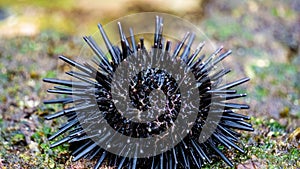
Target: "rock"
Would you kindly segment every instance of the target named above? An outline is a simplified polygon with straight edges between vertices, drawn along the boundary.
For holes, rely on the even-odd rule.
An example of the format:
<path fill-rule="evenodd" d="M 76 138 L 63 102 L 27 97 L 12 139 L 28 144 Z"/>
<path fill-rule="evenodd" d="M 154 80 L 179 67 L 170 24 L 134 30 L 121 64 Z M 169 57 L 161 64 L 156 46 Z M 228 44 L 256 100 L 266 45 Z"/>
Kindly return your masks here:
<path fill-rule="evenodd" d="M 37 152 L 40 153 L 40 151 L 38 147 L 38 143 L 37 143 L 33 141 L 31 141 L 29 145 L 29 149 L 33 152 Z"/>
<path fill-rule="evenodd" d="M 266 166 L 265 162 L 260 159 L 259 159 L 254 155 L 252 155 L 251 159 L 248 160 L 243 163 L 238 165 L 237 168 L 238 169 L 254 169 L 263 168 L 267 168 L 267 164 Z"/>

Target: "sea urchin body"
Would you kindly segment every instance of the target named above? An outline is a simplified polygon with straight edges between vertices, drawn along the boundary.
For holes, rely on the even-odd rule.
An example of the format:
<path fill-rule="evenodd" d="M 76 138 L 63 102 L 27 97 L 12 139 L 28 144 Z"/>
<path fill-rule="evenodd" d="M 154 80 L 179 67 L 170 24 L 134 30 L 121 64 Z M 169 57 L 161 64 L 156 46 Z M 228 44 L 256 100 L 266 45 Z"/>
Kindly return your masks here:
<path fill-rule="evenodd" d="M 120 168 L 200 168 L 204 164 L 211 161 L 212 157 L 216 155 L 226 162 L 229 166 L 233 166 L 232 162 L 228 159 L 218 147 L 221 145 L 229 149 L 233 148 L 239 151 L 244 152 L 237 144 L 240 136 L 234 129 L 252 131 L 252 125 L 244 121 L 250 117 L 235 112 L 234 109 L 248 109 L 249 105 L 233 103 L 228 101 L 246 96 L 246 94 L 239 94 L 232 88 L 249 80 L 245 78 L 222 85 L 222 79 L 231 70 L 224 68 L 220 68 L 216 65 L 232 53 L 219 48 L 206 59 L 204 55 L 198 56 L 205 43 L 199 44 L 196 49 L 192 51 L 192 45 L 195 37 L 194 33 L 188 33 L 173 47 L 171 41 L 165 41 L 166 37 L 163 36 L 163 18 L 157 17 L 155 26 L 154 41 L 150 50 L 147 51 L 143 37 L 136 44 L 136 38 L 130 28 L 130 36 L 126 37 L 119 22 L 120 47 L 111 43 L 102 26 L 98 25 L 101 34 L 109 54 L 105 54 L 92 37 L 84 37 L 84 39 L 95 55 L 91 63 L 86 62 L 82 64 L 60 55 L 62 60 L 78 70 L 65 72 L 75 80 L 44 79 L 45 82 L 57 84 L 53 89 L 48 89 L 50 93 L 69 95 L 68 97 L 45 101 L 44 104 L 57 104 L 70 105 L 62 110 L 44 117 L 49 120 L 63 116 L 67 117 L 67 122 L 59 128 L 60 129 L 48 139 L 53 140 L 64 133 L 64 138 L 55 142 L 50 147 L 55 147 L 64 143 L 76 144 L 76 148 L 72 151 L 73 161 L 83 158 L 99 158 L 94 168 L 99 168 L 104 162 L 108 165 Z"/>

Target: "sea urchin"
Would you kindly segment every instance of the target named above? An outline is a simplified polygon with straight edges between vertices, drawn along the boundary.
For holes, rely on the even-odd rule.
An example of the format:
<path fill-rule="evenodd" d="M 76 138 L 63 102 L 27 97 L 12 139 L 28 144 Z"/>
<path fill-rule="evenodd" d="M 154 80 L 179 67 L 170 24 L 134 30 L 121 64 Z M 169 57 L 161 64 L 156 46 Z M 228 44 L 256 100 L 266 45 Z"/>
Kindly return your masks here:
<path fill-rule="evenodd" d="M 195 37 L 194 33 L 186 33 L 182 40 L 174 47 L 170 41 L 163 35 L 163 18 L 156 17 L 154 41 L 150 50 L 146 49 L 145 41 L 142 37 L 136 44 L 136 37 L 130 28 L 130 36 L 126 37 L 119 22 L 118 24 L 120 39 L 119 46 L 112 44 L 101 25 L 98 25 L 102 37 L 108 51 L 107 55 L 98 45 L 92 37 L 84 37 L 84 39 L 95 55 L 91 63 L 86 62 L 82 64 L 63 56 L 58 57 L 78 70 L 65 72 L 75 80 L 65 80 L 44 78 L 44 82 L 58 84 L 47 92 L 70 96 L 46 101 L 45 104 L 63 104 L 64 109 L 53 114 L 48 115 L 44 118 L 49 120 L 63 116 L 67 117 L 67 122 L 61 126 L 57 132 L 48 139 L 53 140 L 64 133 L 64 138 L 53 143 L 50 147 L 55 147 L 64 143 L 69 143 L 75 146 L 72 153 L 74 161 L 83 158 L 93 159 L 98 158 L 95 168 L 99 168 L 104 162 L 108 165 L 123 168 L 199 168 L 204 164 L 211 161 L 212 156 L 218 156 L 230 166 L 234 165 L 222 152 L 219 147 L 233 148 L 239 151 L 244 152 L 237 144 L 240 134 L 233 129 L 252 131 L 252 125 L 244 121 L 250 117 L 234 112 L 234 109 L 248 109 L 249 105 L 233 103 L 227 101 L 246 96 L 246 94 L 239 94 L 232 88 L 249 80 L 245 78 L 226 84 L 222 84 L 222 79 L 231 70 L 217 66 L 224 58 L 230 55 L 232 51 L 224 51 L 222 47 L 218 49 L 205 60 L 205 55 L 198 56 L 205 43 L 199 44 L 196 49 L 192 51 L 192 45 Z"/>

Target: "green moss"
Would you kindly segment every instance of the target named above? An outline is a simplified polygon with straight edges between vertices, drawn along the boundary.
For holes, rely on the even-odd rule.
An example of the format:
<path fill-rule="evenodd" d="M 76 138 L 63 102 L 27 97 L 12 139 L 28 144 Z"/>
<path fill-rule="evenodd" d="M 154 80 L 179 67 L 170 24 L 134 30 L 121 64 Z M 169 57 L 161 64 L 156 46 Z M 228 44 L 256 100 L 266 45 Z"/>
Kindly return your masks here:
<path fill-rule="evenodd" d="M 56 78 L 57 76 L 57 71 L 53 70 L 50 70 L 49 72 L 48 70 L 44 76 L 46 78 Z"/>
<path fill-rule="evenodd" d="M 23 42 L 19 50 L 21 53 L 25 54 L 29 52 L 33 52 L 38 50 L 38 46 L 40 46 L 35 42 L 29 39 L 25 41 L 24 40 L 24 44 Z"/>
<path fill-rule="evenodd" d="M 261 101 L 270 97 L 271 94 L 272 98 L 274 96 L 281 98 L 286 99 L 293 103 L 299 99 L 299 93 L 300 91 L 297 86 L 299 82 L 297 82 L 297 78 L 298 74 L 297 65 L 293 64 L 285 63 L 281 63 L 271 62 L 264 66 L 254 65 L 250 65 L 250 69 L 247 69 L 248 73 L 252 75 L 252 83 L 254 83 L 254 89 L 255 90 L 251 91 L 253 97 L 258 100 Z"/>
<path fill-rule="evenodd" d="M 20 133 L 18 133 L 12 136 L 14 137 L 11 138 L 11 142 L 12 144 L 16 144 L 22 142 L 26 141 L 25 140 L 25 138 L 24 134 Z"/>
<path fill-rule="evenodd" d="M 2 84 L 7 83 L 8 79 L 8 78 L 7 74 L 3 73 L 0 72 L 0 83 Z"/>
<path fill-rule="evenodd" d="M 266 88 L 260 85 L 259 85 L 255 86 L 255 88 L 256 92 L 253 94 L 255 97 L 256 98 L 260 101 L 262 101 L 264 97 L 265 99 L 267 95 L 268 97 L 269 92 L 270 91 Z"/>
<path fill-rule="evenodd" d="M 251 66 L 252 69 L 258 78 L 264 79 L 265 78 L 268 76 L 272 75 L 276 75 L 277 76 L 273 76 L 273 80 L 278 82 L 280 83 L 287 80 L 295 80 L 295 78 L 294 78 L 297 74 L 297 66 L 292 64 L 284 63 L 269 62 L 271 64 L 266 67 L 262 67 L 254 65 Z"/>
<path fill-rule="evenodd" d="M 213 19 L 209 19 L 204 22 L 206 32 L 209 36 L 213 36 L 213 37 L 223 41 L 233 37 L 238 37 L 243 38 L 247 40 L 251 40 L 252 38 L 252 36 L 250 32 L 245 29 L 240 23 L 236 22 L 233 21 L 228 18 L 217 18 L 217 17 Z"/>

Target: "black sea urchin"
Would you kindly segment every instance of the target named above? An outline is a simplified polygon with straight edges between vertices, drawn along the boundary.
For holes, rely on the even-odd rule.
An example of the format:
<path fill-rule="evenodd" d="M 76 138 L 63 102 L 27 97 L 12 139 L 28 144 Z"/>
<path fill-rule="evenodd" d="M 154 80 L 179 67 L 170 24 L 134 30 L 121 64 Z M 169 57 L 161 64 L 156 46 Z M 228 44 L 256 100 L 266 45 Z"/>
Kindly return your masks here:
<path fill-rule="evenodd" d="M 67 133 L 64 138 L 53 143 L 52 148 L 67 142 L 75 146 L 73 153 L 73 161 L 83 158 L 93 159 L 98 158 L 95 168 L 99 168 L 104 162 L 108 165 L 120 168 L 200 168 L 204 164 L 211 161 L 212 156 L 218 156 L 230 166 L 233 166 L 232 162 L 223 154 L 219 147 L 233 148 L 239 151 L 244 152 L 237 144 L 240 134 L 232 129 L 252 131 L 252 126 L 243 120 L 249 120 L 248 116 L 236 113 L 233 109 L 248 109 L 249 105 L 233 103 L 226 101 L 246 96 L 246 94 L 239 94 L 231 88 L 250 80 L 246 78 L 222 85 L 222 79 L 231 70 L 223 68 L 216 69 L 218 63 L 231 54 L 231 51 L 224 51 L 222 47 L 218 49 L 204 61 L 205 55 L 198 56 L 204 44 L 200 44 L 193 52 L 191 48 L 195 37 L 194 33 L 188 33 L 173 47 L 170 41 L 165 41 L 166 37 L 163 36 L 163 19 L 157 16 L 154 37 L 154 42 L 150 50 L 146 50 L 146 46 L 143 37 L 137 44 L 132 29 L 130 29 L 130 36 L 126 37 L 119 22 L 120 45 L 121 49 L 111 43 L 102 26 L 98 26 L 108 51 L 108 55 L 99 47 L 92 37 L 84 37 L 85 41 L 95 54 L 91 64 L 86 62 L 82 64 L 62 56 L 58 57 L 78 70 L 66 72 L 75 80 L 44 79 L 44 82 L 59 84 L 47 92 L 68 95 L 68 97 L 45 101 L 44 104 L 64 104 L 64 109 L 56 113 L 45 116 L 49 120 L 63 116 L 67 117 L 67 122 L 54 134 L 48 140 L 52 140 L 61 135 Z"/>

